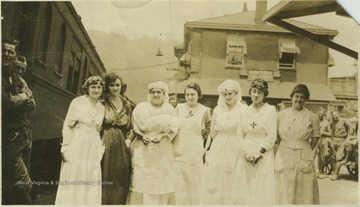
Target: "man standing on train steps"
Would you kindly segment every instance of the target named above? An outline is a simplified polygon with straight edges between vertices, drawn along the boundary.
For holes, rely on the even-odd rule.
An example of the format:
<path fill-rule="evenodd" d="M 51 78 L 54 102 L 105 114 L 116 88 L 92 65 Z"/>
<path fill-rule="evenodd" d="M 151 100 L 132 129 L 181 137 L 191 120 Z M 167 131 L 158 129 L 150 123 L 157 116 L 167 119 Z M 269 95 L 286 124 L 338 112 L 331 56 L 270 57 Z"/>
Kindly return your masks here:
<path fill-rule="evenodd" d="M 32 140 L 29 125 L 30 122 L 28 116 L 29 112 L 35 110 L 35 102 L 31 91 L 28 87 L 26 82 L 21 77 L 26 69 L 26 59 L 16 53 L 16 42 L 3 41 L 2 46 L 2 204 L 9 205 L 13 204 L 17 205 L 26 204 L 31 204 L 30 192 L 32 187 L 32 182 L 29 175 L 30 171 L 30 157 Z"/>

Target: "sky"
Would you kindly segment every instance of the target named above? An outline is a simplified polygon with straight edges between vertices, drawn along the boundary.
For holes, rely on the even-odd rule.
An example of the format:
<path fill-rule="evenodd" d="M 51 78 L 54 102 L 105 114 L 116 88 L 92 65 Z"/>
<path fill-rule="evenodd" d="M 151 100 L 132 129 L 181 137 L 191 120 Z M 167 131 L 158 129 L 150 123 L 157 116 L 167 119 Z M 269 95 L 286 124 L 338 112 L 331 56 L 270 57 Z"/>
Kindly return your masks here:
<path fill-rule="evenodd" d="M 156 37 L 170 41 L 175 45 L 183 40 L 183 32 L 184 24 L 188 21 L 194 21 L 241 12 L 245 1 L 249 10 L 255 10 L 256 0 L 130 0 L 93 0 L 87 1 L 77 0 L 72 2 L 77 12 L 82 17 L 82 22 L 87 30 L 95 30 L 120 33 L 124 34 L 130 38 L 137 38 L 143 36 L 149 36 Z M 330 29 L 338 30 L 339 34 L 333 41 L 357 51 L 359 51 L 359 41 L 360 31 L 359 26 L 353 19 L 334 15 L 336 13 L 329 13 L 320 15 L 297 18 L 297 20 Z M 330 76 L 352 75 L 355 70 L 354 59 L 336 51 L 330 49 L 330 54 L 334 57 L 336 65 L 329 70 Z M 269 9 L 278 3 L 280 0 L 268 0 L 267 8 Z M 355 0 L 341 0 L 341 2 L 350 3 L 354 4 Z M 351 5 L 349 8 L 358 8 Z M 358 14 L 355 11 L 349 13 Z M 356 18 L 360 19 L 358 15 Z"/>
<path fill-rule="evenodd" d="M 241 0 L 156 0 L 134 0 L 130 1 L 122 0 L 107 0 L 99 2 L 100 1 L 73 1 L 74 6 L 81 17 L 86 29 L 97 29 L 102 31 L 115 32 L 120 32 L 134 38 L 144 35 L 159 37 L 160 33 L 164 36 L 172 36 L 176 39 L 182 39 L 183 35 L 183 26 L 186 21 L 194 21 L 229 14 L 241 12 L 243 7 L 244 2 L 247 2 L 248 8 L 255 8 L 255 0 L 249 0 L 245 1 Z M 138 2 L 144 2 L 139 7 L 133 8 L 133 1 Z M 270 4 L 275 1 L 269 1 L 268 4 Z"/>

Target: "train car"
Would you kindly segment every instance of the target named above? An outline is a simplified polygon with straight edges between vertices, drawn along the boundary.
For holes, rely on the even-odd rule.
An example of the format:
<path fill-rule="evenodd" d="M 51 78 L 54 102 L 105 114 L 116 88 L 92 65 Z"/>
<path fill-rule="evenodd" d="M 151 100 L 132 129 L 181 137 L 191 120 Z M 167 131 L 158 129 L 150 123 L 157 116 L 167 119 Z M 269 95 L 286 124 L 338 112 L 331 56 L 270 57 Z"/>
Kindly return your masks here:
<path fill-rule="evenodd" d="M 33 142 L 31 165 L 31 176 L 34 181 L 45 184 L 58 179 L 60 168 L 61 159 L 60 154 L 60 147 L 62 126 L 67 110 L 72 99 L 81 94 L 81 88 L 86 78 L 92 75 L 99 75 L 105 72 L 106 70 L 96 50 L 81 21 L 81 17 L 78 15 L 71 2 L 17 2 L 1 1 L 2 25 L 1 23 L 2 39 L 15 39 L 19 41 L 18 49 L 20 54 L 27 58 L 28 66 L 27 71 L 24 77 L 33 93 L 37 106 L 36 110 L 30 113 Z M 35 186 L 32 194 L 36 195 L 38 187 L 54 187 L 52 186 Z"/>

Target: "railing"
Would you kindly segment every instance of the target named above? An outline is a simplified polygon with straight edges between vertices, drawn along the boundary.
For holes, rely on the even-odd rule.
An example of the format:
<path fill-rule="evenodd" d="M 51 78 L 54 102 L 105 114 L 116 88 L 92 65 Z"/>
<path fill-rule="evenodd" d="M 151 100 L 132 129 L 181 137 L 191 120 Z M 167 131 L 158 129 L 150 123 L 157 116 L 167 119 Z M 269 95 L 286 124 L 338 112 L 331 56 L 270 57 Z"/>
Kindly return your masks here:
<path fill-rule="evenodd" d="M 328 105 L 329 105 L 329 103 L 323 102 L 306 102 L 304 106 L 304 108 L 309 109 L 307 110 L 314 112 L 312 113 L 316 113 L 318 112 L 320 108 L 322 108 L 326 110 Z M 282 101 L 286 107 L 286 108 L 291 107 L 292 103 L 291 101 Z"/>
<path fill-rule="evenodd" d="M 343 96 L 348 97 L 350 96 L 357 97 L 357 92 L 358 85 L 356 80 L 355 79 L 351 79 L 348 78 L 344 79 L 331 79 L 330 82 L 330 88 L 332 92 L 333 92 L 335 96 Z"/>

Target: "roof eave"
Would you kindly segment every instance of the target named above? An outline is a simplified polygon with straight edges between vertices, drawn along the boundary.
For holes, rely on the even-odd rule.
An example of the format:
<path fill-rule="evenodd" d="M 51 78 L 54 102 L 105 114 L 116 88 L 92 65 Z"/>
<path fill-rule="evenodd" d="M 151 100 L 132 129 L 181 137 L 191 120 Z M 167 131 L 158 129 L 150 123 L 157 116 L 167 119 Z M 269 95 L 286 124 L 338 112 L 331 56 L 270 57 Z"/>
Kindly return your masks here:
<path fill-rule="evenodd" d="M 342 8 L 339 6 L 335 0 L 320 1 L 316 3 L 318 5 L 310 5 L 307 7 L 306 2 L 299 0 L 291 0 L 289 1 L 282 1 L 280 2 L 268 11 L 267 11 L 263 17 L 263 21 L 266 21 L 293 32 L 304 37 L 325 45 L 330 48 L 334 49 L 355 59 L 358 59 L 358 53 L 355 51 L 344 46 L 331 41 L 327 38 L 325 38 L 318 34 L 304 27 L 300 27 L 290 22 L 288 18 L 318 14 L 334 11 L 337 11 Z"/>
<path fill-rule="evenodd" d="M 292 33 L 290 31 L 277 26 L 273 26 L 255 25 L 249 25 L 229 24 L 222 24 L 212 23 L 200 22 L 202 23 L 196 22 L 188 22 L 186 23 L 185 24 L 185 28 L 191 28 L 210 29 L 231 30 L 255 31 L 268 32 L 270 32 Z M 332 37 L 336 36 L 339 33 L 335 30 L 331 30 L 315 29 L 309 29 L 307 30 L 315 34 L 322 35 L 328 35 Z"/>
<path fill-rule="evenodd" d="M 277 18 L 283 19 L 292 18 L 311 15 L 331 12 L 336 11 L 343 8 L 340 7 L 335 0 L 330 0 L 314 1 L 309 3 L 305 1 L 301 0 L 287 0 L 285 1 L 283 0 L 273 7 L 268 11 L 266 13 L 263 17 L 263 21 L 267 21 L 272 18 L 276 17 Z"/>

